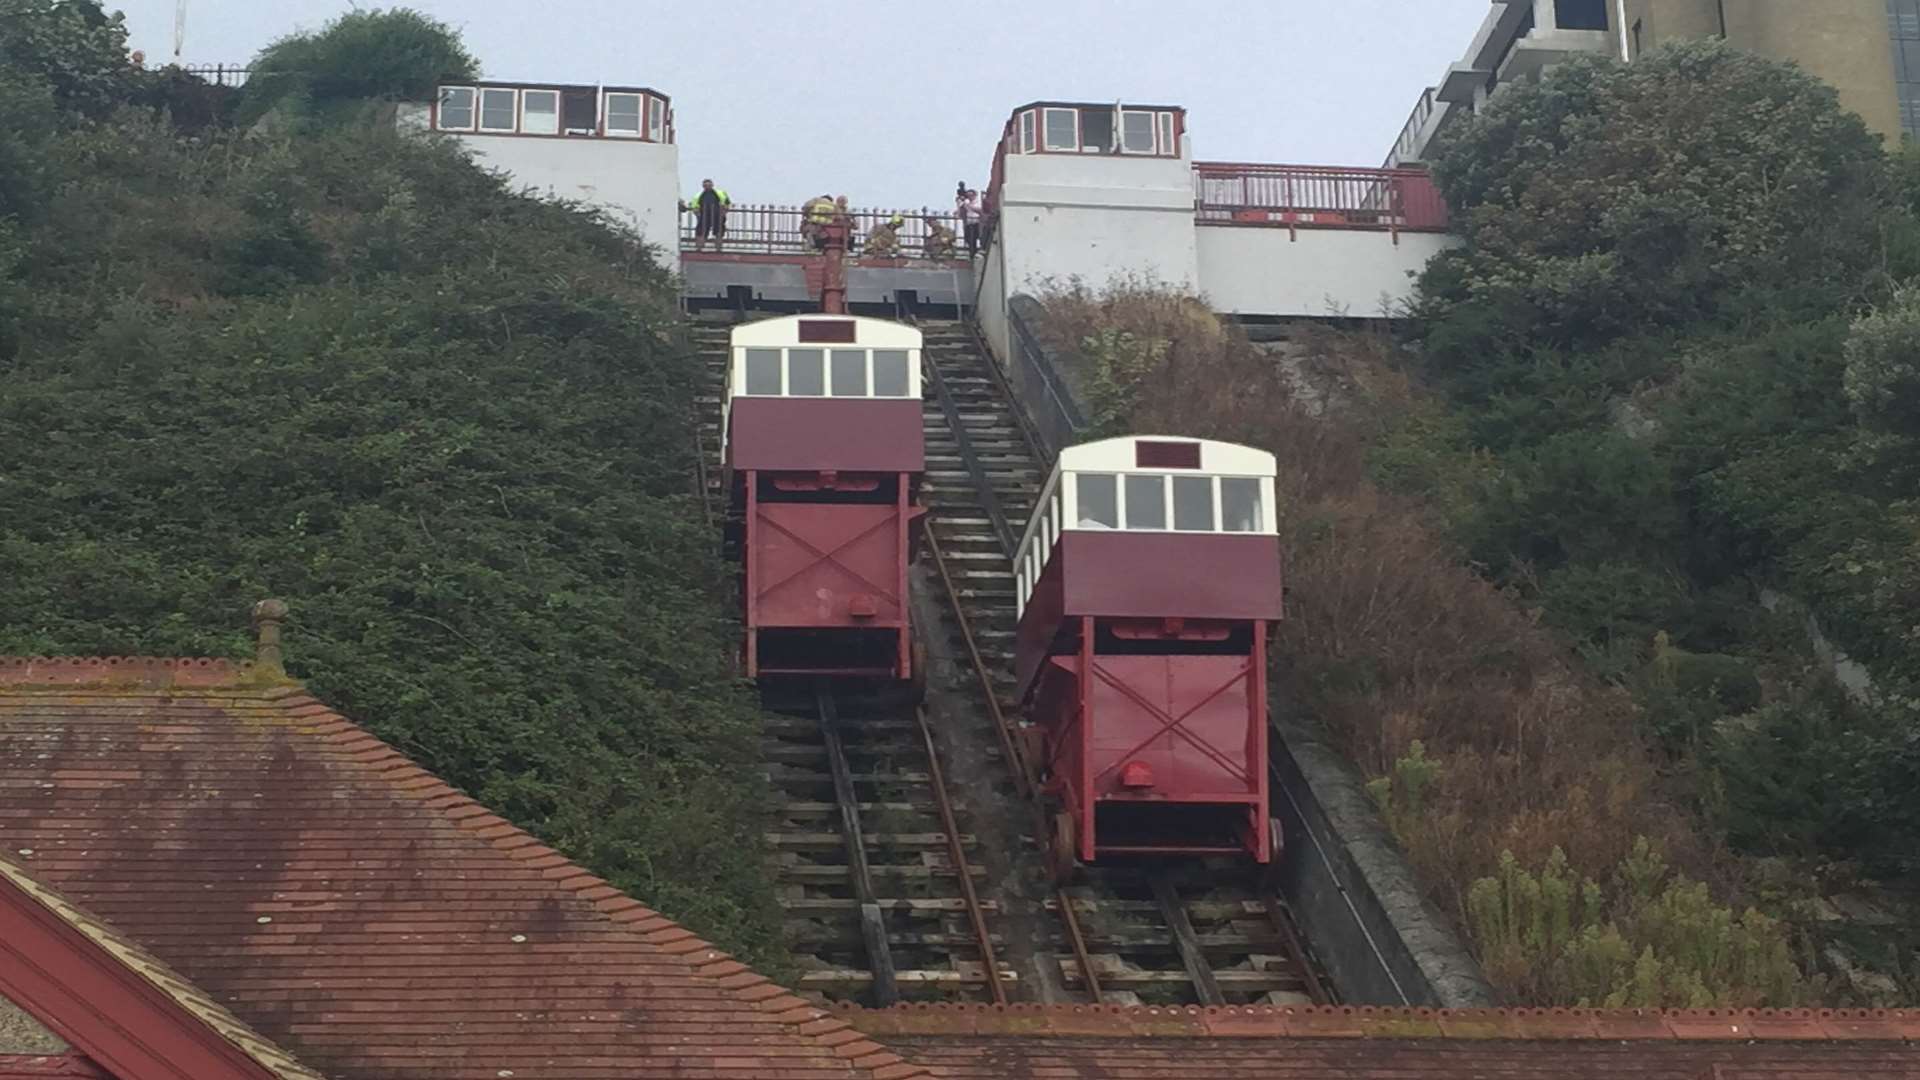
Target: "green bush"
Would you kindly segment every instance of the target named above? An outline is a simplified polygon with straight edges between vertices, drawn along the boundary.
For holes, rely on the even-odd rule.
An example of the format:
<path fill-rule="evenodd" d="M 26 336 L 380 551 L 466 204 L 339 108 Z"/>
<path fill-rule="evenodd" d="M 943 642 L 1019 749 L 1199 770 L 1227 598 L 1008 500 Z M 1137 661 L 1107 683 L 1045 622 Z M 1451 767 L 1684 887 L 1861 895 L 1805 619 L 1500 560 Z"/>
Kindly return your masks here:
<path fill-rule="evenodd" d="M 250 123 L 279 105 L 298 113 L 325 114 L 363 101 L 427 100 L 440 80 L 471 81 L 478 76 L 478 63 L 446 24 L 411 9 L 352 11 L 334 18 L 319 32 L 295 32 L 272 42 L 253 59 L 239 114 L 241 122 Z"/>
<path fill-rule="evenodd" d="M 764 871 L 764 783 L 753 769 L 759 715 L 730 663 L 737 632 L 715 544 L 691 485 L 698 372 L 680 345 L 673 283 L 632 237 L 584 210 L 514 195 L 450 146 L 399 137 L 389 129 L 333 129 L 287 139 L 214 132 L 190 142 L 155 119 L 125 116 L 54 137 L 34 164 L 48 174 L 23 222 L 0 233 L 0 254 L 15 250 L 17 348 L 0 373 L 0 653 L 246 655 L 245 610 L 265 595 L 289 600 L 288 667 L 320 696 L 466 790 L 661 910 L 753 958 L 777 963 L 779 915 Z"/>
<path fill-rule="evenodd" d="M 1784 925 L 1750 908 L 1742 914 L 1713 902 L 1706 885 L 1669 873 L 1665 858 L 1642 837 L 1606 887 L 1573 874 L 1558 847 L 1535 872 L 1507 853 L 1497 874 L 1475 881 L 1467 903 L 1483 963 L 1506 983 L 1529 988 L 1522 1001 L 1568 1001 L 1583 1007 L 1777 1007 L 1798 1004 L 1806 990 Z"/>

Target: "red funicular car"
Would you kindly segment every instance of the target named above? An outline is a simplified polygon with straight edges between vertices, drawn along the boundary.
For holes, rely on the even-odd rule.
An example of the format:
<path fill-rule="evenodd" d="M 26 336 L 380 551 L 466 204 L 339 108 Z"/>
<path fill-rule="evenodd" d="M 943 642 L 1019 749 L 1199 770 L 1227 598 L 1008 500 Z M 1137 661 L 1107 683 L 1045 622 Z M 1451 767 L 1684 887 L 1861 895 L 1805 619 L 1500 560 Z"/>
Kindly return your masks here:
<path fill-rule="evenodd" d="M 912 682 L 917 676 L 909 619 L 908 576 L 921 509 L 916 502 L 925 460 L 921 405 L 921 333 L 911 327 L 878 319 L 840 315 L 800 315 L 761 320 L 733 329 L 724 435 L 734 526 L 744 573 L 745 665 L 748 678 L 799 674 L 862 677 L 884 684 Z"/>
<path fill-rule="evenodd" d="M 1019 612 L 1015 670 L 1024 711 L 1033 724 L 1028 741 L 1049 795 L 1060 800 L 1051 838 L 1056 873 L 1113 856 L 1243 854 L 1264 865 L 1279 854 L 1279 831 L 1268 810 L 1266 648 L 1268 624 L 1282 615 L 1280 555 L 1274 508 L 1275 457 L 1263 451 L 1216 441 L 1140 436 L 1095 441 L 1062 451 L 1014 562 Z"/>

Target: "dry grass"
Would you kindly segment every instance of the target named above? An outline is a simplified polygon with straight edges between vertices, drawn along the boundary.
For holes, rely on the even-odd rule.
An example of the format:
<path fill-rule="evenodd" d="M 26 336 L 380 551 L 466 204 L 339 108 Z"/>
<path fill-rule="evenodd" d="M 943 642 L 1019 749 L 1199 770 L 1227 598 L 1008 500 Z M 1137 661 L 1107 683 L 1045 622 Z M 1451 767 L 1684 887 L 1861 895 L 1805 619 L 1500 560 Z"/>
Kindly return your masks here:
<path fill-rule="evenodd" d="M 1440 534 L 1429 507 L 1384 493 L 1367 481 L 1366 458 L 1376 438 L 1418 402 L 1418 391 L 1396 364 L 1392 342 L 1375 335 L 1318 329 L 1296 337 L 1284 362 L 1213 317 L 1200 302 L 1135 284 L 1098 296 L 1067 289 L 1046 297 L 1050 325 L 1041 332 L 1066 354 L 1100 330 L 1119 329 L 1167 341 L 1164 363 L 1141 384 L 1130 429 L 1207 436 L 1258 445 L 1277 453 L 1290 608 L 1274 642 L 1282 709 L 1322 727 L 1369 778 L 1387 775 L 1416 739 L 1442 767 L 1418 815 L 1396 816 L 1396 832 L 1431 899 L 1461 925 L 1471 882 L 1496 873 L 1503 850 L 1536 867 L 1558 847 L 1578 875 L 1609 882 L 1639 835 L 1654 839 L 1677 870 L 1722 888 L 1735 878 L 1701 819 L 1664 794 L 1655 759 L 1636 731 L 1630 700 L 1576 672 L 1561 644 L 1513 601 L 1478 575 Z M 1524 970 L 1489 972 L 1509 996 L 1526 1001 L 1536 991 Z"/>

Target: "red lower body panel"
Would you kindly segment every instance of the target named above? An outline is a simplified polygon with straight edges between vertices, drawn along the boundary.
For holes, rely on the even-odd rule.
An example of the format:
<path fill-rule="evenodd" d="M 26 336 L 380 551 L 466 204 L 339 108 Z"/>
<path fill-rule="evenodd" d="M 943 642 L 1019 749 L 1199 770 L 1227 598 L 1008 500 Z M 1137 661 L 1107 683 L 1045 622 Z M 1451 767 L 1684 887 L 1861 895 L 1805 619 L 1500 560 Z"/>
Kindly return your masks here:
<path fill-rule="evenodd" d="M 747 475 L 744 548 L 746 567 L 744 586 L 747 676 L 753 679 L 765 674 L 824 674 L 910 679 L 912 672 L 907 583 L 911 528 L 921 512 L 906 501 L 906 477 L 900 477 L 901 495 L 892 502 L 763 501 L 754 495 L 754 477 Z"/>
<path fill-rule="evenodd" d="M 1076 855 L 1085 862 L 1112 855 L 1243 853 L 1264 864 L 1274 856 L 1268 821 L 1267 722 L 1263 624 L 1256 624 L 1251 655 L 1105 655 L 1088 652 L 1051 656 L 1037 686 L 1029 714 L 1042 730 L 1051 788 L 1074 818 Z"/>

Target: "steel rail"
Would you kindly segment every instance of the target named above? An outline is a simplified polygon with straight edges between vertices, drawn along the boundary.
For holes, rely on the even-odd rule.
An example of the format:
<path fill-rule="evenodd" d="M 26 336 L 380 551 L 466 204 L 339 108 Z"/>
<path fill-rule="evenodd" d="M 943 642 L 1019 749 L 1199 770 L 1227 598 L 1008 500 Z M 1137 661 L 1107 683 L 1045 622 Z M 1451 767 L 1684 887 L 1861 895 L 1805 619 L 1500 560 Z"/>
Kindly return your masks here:
<path fill-rule="evenodd" d="M 1080 972 L 1082 983 L 1091 1004 L 1101 1004 L 1103 999 L 1099 979 L 1091 958 L 1073 899 L 1063 887 L 1056 887 L 1056 905 L 1060 913 L 1075 960 Z"/>
<path fill-rule="evenodd" d="M 884 1007 L 898 1004 L 899 996 L 896 975 L 883 917 L 873 888 L 859 813 L 859 805 L 840 732 L 836 706 L 826 683 L 822 681 L 816 688 L 816 702 L 820 727 L 826 746 L 843 834 L 849 853 L 849 874 L 860 908 L 861 929 L 874 982 L 873 986 L 876 1003 Z"/>
<path fill-rule="evenodd" d="M 995 951 L 960 838 L 957 823 L 947 792 L 945 779 L 931 728 L 923 707 L 914 707 L 915 718 L 927 753 L 929 777 L 943 829 L 946 835 L 951 863 L 958 880 L 972 930 L 979 944 L 990 993 L 996 1005 L 1006 1005 L 1008 1001 Z"/>
<path fill-rule="evenodd" d="M 1219 1006 L 1227 1003 L 1211 968 L 1208 964 L 1187 912 L 1172 881 L 1166 875 L 1154 874 L 1151 878 L 1152 891 L 1165 919 L 1200 1004 L 1204 1006 Z"/>
<path fill-rule="evenodd" d="M 1332 1004 L 1332 998 L 1297 932 L 1290 910 L 1274 890 L 1268 889 L 1263 899 L 1268 921 L 1280 938 L 1289 960 L 1301 973 L 1310 1001 L 1317 1005 Z"/>

